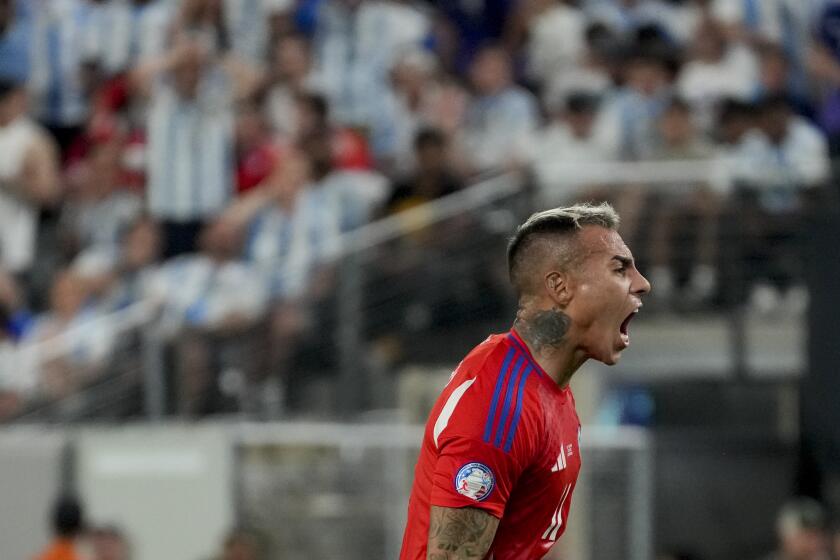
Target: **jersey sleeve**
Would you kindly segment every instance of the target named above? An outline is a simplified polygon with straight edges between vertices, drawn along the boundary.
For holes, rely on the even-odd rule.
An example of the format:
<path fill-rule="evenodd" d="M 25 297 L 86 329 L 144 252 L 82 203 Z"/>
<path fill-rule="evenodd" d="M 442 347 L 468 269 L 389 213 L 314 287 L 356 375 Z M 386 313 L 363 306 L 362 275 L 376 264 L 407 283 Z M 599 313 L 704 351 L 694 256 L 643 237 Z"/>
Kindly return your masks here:
<path fill-rule="evenodd" d="M 512 490 L 523 469 L 515 456 L 477 437 L 466 434 L 456 434 L 441 440 L 441 446 L 434 470 L 430 500 L 431 505 L 456 508 L 465 507 L 475 507 L 484 510 L 500 519 Z"/>

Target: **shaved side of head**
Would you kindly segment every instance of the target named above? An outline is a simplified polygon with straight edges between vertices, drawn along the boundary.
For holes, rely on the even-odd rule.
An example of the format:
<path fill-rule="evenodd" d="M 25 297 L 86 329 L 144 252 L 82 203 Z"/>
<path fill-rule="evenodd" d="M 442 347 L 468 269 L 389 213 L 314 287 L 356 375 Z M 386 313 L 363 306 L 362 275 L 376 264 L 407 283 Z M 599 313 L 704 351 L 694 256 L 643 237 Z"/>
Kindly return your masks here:
<path fill-rule="evenodd" d="M 594 204 L 585 203 L 563 208 L 555 208 L 533 214 L 519 227 L 509 243 L 507 253 L 510 280 L 519 297 L 537 293 L 543 281 L 543 275 L 549 269 L 563 271 L 574 265 L 584 255 L 577 238 L 577 234 L 584 226 L 591 225 L 613 230 L 619 227 L 619 218 L 616 212 L 608 203 Z"/>

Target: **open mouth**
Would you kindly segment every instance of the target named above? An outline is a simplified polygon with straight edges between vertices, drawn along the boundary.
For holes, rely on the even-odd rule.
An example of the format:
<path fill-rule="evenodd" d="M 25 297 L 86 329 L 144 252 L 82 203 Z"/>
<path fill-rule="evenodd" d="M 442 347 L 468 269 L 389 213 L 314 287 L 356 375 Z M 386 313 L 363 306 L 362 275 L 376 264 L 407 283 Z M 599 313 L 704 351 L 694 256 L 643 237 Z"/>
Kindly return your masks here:
<path fill-rule="evenodd" d="M 619 330 L 623 341 L 627 346 L 629 343 L 629 334 L 628 327 L 629 329 L 629 324 L 638 312 L 638 308 L 630 313 L 624 320 L 621 324 Z"/>

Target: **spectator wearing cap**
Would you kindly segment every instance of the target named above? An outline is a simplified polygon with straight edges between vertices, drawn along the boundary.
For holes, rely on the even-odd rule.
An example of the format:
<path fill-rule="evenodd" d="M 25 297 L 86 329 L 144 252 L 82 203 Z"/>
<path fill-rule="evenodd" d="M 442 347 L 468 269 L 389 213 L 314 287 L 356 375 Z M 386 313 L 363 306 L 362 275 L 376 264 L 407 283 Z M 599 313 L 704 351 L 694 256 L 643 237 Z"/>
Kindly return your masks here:
<path fill-rule="evenodd" d="M 176 44 L 165 57 L 150 62 L 135 70 L 134 81 L 142 91 L 151 93 L 148 121 L 148 179 L 146 190 L 148 211 L 152 217 L 161 222 L 165 241 L 165 257 L 173 256 L 193 251 L 202 226 L 222 212 L 232 198 L 234 190 L 234 105 L 237 100 L 247 99 L 260 83 L 261 73 L 233 57 L 217 58 L 197 39 L 181 34 L 176 40 Z"/>
<path fill-rule="evenodd" d="M 776 551 L 763 558 L 763 560 L 830 560 L 829 547 L 829 541 L 827 531 L 827 515 L 822 505 L 818 502 L 810 498 L 801 497 L 790 501 L 783 506 L 779 512 L 776 521 L 776 534 L 778 541 L 778 547 Z"/>
<path fill-rule="evenodd" d="M 82 541 L 85 524 L 82 506 L 77 499 L 67 496 L 59 499 L 55 504 L 52 511 L 51 526 L 54 537 L 52 541 L 34 560 L 87 560 L 82 551 Z"/>
<path fill-rule="evenodd" d="M 511 59 L 505 50 L 498 46 L 487 46 L 479 51 L 471 65 L 470 80 L 475 95 L 467 110 L 459 146 L 465 157 L 465 171 L 469 173 L 492 171 L 516 166 L 524 161 L 527 140 L 539 125 L 539 115 L 537 102 L 531 93 L 514 84 Z"/>
<path fill-rule="evenodd" d="M 40 209 L 52 206 L 58 199 L 60 192 L 58 155 L 55 144 L 43 128 L 30 118 L 27 112 L 27 96 L 22 84 L 0 80 L 0 263 L 4 269 L 15 274 L 25 274 L 34 263 L 38 231 L 38 214 Z"/>

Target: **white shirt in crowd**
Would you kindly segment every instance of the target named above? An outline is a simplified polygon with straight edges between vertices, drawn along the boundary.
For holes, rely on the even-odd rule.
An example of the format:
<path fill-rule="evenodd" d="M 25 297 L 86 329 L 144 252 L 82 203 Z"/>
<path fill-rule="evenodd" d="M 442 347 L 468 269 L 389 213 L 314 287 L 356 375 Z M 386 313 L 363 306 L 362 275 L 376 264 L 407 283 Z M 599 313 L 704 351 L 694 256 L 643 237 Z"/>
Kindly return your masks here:
<path fill-rule="evenodd" d="M 532 21 L 529 31 L 528 56 L 529 65 L 528 70 L 530 76 L 541 81 L 549 81 L 577 64 L 584 49 L 584 36 L 586 21 L 581 10 L 564 4 L 558 4 Z"/>
<path fill-rule="evenodd" d="M 776 146 L 762 133 L 755 131 L 747 135 L 733 153 L 733 157 L 730 161 L 733 173 L 737 179 L 747 182 L 754 187 L 767 190 L 782 188 L 800 189 L 819 185 L 828 178 L 830 170 L 830 162 L 827 142 L 822 132 L 803 117 L 793 116 L 790 121 L 785 139 Z"/>
<path fill-rule="evenodd" d="M 166 46 L 167 34 L 173 21 L 175 4 L 169 0 L 154 0 L 142 5 L 136 5 L 130 0 L 112 0 L 108 2 L 93 5 L 89 28 L 85 38 L 89 59 L 97 60 L 107 74 L 112 75 L 126 70 L 139 61 L 162 54 Z"/>
<path fill-rule="evenodd" d="M 37 238 L 38 212 L 36 205 L 23 199 L 17 194 L 0 190 L 0 263 L 5 270 L 15 273 L 25 272 L 32 264 L 35 256 Z M 27 117 L 21 117 L 4 127 L 0 127 L 0 180 L 7 181 L 20 177 L 27 154 L 39 137 L 46 133 L 33 121 Z"/>
<path fill-rule="evenodd" d="M 265 311 L 268 300 L 268 290 L 263 276 L 247 263 L 233 260 L 218 262 L 203 254 L 192 254 L 178 257 L 162 265 L 150 278 L 147 288 L 149 297 L 162 307 L 161 326 L 165 334 L 172 335 L 184 327 L 211 328 L 219 326 L 224 321 L 233 316 L 254 321 Z"/>
<path fill-rule="evenodd" d="M 587 177 L 587 168 L 594 172 L 598 164 L 619 160 L 619 150 L 618 135 L 608 133 L 603 123 L 596 119 L 591 134 L 584 137 L 575 136 L 567 124 L 555 121 L 534 135 L 531 159 L 537 183 L 546 202 L 552 201 L 557 202 L 563 198 L 575 195 L 583 188 L 592 185 L 593 180 Z"/>
<path fill-rule="evenodd" d="M 521 88 L 512 86 L 497 94 L 475 98 L 467 111 L 462 136 L 462 145 L 473 166 L 481 170 L 487 170 L 519 160 L 525 159 L 529 139 L 539 124 L 539 117 L 536 99 L 529 92 Z"/>
<path fill-rule="evenodd" d="M 734 45 L 728 49 L 724 56 L 719 61 L 712 63 L 694 59 L 684 65 L 678 78 L 676 86 L 678 93 L 698 111 L 698 119 L 705 124 L 710 124 L 715 103 L 723 98 L 732 97 L 747 101 L 755 92 L 759 76 L 758 62 L 752 51 L 742 45 Z"/>
<path fill-rule="evenodd" d="M 147 192 L 148 208 L 152 216 L 162 220 L 182 222 L 208 219 L 223 210 L 232 196 L 233 180 L 233 120 L 232 103 L 228 78 L 220 68 L 213 68 L 203 77 L 195 99 L 182 99 L 168 81 L 158 81 L 151 101 L 148 130 L 148 175 Z"/>

